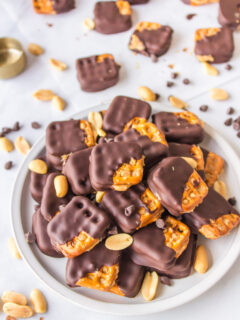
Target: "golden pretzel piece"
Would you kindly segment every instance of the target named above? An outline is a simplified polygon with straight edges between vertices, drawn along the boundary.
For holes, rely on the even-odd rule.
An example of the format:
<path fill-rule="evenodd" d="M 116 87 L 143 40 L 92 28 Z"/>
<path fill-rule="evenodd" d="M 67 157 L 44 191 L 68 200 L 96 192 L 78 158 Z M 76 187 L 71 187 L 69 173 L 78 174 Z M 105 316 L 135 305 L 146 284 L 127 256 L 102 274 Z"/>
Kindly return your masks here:
<path fill-rule="evenodd" d="M 140 31 L 138 32 L 142 32 L 144 30 L 148 30 L 150 31 L 159 29 L 162 26 L 158 23 L 151 22 L 145 21 L 141 22 L 139 22 L 136 27 L 135 30 Z"/>
<path fill-rule="evenodd" d="M 138 36 L 134 34 L 132 34 L 129 45 L 129 49 L 135 51 L 144 51 L 145 47 L 144 43 L 140 40 Z"/>
<path fill-rule="evenodd" d="M 33 7 L 35 12 L 39 14 L 56 14 L 56 13 L 53 8 L 53 1 L 49 0 L 33 0 Z"/>
<path fill-rule="evenodd" d="M 131 158 L 131 159 L 129 163 L 124 163 L 120 168 L 115 171 L 113 178 L 113 184 L 112 186 L 114 190 L 119 191 L 125 191 L 133 185 L 135 185 L 141 182 L 143 177 L 144 156 L 143 156 L 138 160 Z"/>
<path fill-rule="evenodd" d="M 98 271 L 91 273 L 89 273 L 84 277 L 78 280 L 76 283 L 77 286 L 85 287 L 93 289 L 95 289 L 103 291 L 108 291 L 115 285 L 117 277 L 118 277 L 119 270 L 119 266 L 120 265 L 116 264 L 112 266 L 109 266 L 105 265 L 98 270 Z"/>
<path fill-rule="evenodd" d="M 182 213 L 192 212 L 194 209 L 196 207 L 201 203 L 206 196 L 208 192 L 208 187 L 196 171 L 194 170 L 192 174 L 190 176 L 187 182 L 183 193 L 182 202 L 182 209 L 183 209 Z"/>
<path fill-rule="evenodd" d="M 183 111 L 185 112 L 174 112 L 174 114 L 176 117 L 184 119 L 188 121 L 188 123 L 193 124 L 191 125 L 198 124 L 202 127 L 204 126 L 203 120 L 202 122 L 195 114 L 194 114 L 188 111 Z"/>
<path fill-rule="evenodd" d="M 82 129 L 85 133 L 85 144 L 89 147 L 91 147 L 95 145 L 96 143 L 96 141 L 93 128 L 92 127 L 91 123 L 86 120 L 80 120 L 80 129 Z"/>
<path fill-rule="evenodd" d="M 57 249 L 65 256 L 69 258 L 73 258 L 80 255 L 85 252 L 90 250 L 98 244 L 100 240 L 99 239 L 95 239 L 88 235 L 86 232 L 82 231 L 83 232 L 80 232 L 78 236 L 75 237 L 70 241 L 64 244 L 56 244 Z"/>
<path fill-rule="evenodd" d="M 203 153 L 201 149 L 201 148 L 195 145 L 194 144 L 191 148 L 191 153 L 195 160 L 196 160 L 197 164 L 197 165 L 196 169 L 199 170 L 204 170 L 204 160 Z"/>
<path fill-rule="evenodd" d="M 200 233 L 204 236 L 209 239 L 216 239 L 222 236 L 226 235 L 234 228 L 239 224 L 240 220 L 240 216 L 236 214 L 232 213 L 229 213 L 231 214 L 224 215 L 220 217 L 215 220 L 211 219 L 209 224 L 205 225 L 202 226 L 199 230 Z"/>
<path fill-rule="evenodd" d="M 224 169 L 224 161 L 221 157 L 216 154 L 212 152 L 209 152 L 208 156 L 206 161 L 204 170 L 205 174 L 206 181 L 209 187 L 213 186 L 214 184 L 218 179 L 222 173 Z"/>
<path fill-rule="evenodd" d="M 168 216 L 165 222 L 166 226 L 163 232 L 164 232 L 165 240 L 165 245 L 172 249 L 176 252 L 176 258 L 178 258 L 188 246 L 190 234 L 190 230 L 189 227 L 180 221 L 170 216 Z"/>
<path fill-rule="evenodd" d="M 114 60 L 113 56 L 110 54 L 101 54 L 103 55 L 98 55 L 97 58 L 97 62 L 100 63 L 104 62 L 104 60 L 108 58 L 109 59 Z"/>
<path fill-rule="evenodd" d="M 116 6 L 117 6 L 119 11 L 121 15 L 131 15 L 132 13 L 131 7 L 128 1 L 117 0 L 116 2 Z"/>

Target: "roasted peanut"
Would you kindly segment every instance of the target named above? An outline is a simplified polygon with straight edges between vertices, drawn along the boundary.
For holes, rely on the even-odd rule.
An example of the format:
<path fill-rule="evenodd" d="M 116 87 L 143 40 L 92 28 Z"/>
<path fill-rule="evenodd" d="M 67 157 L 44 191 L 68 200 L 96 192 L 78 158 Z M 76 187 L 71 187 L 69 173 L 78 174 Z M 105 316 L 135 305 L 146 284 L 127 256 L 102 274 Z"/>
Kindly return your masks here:
<path fill-rule="evenodd" d="M 47 305 L 46 300 L 44 296 L 39 289 L 33 289 L 30 295 L 30 299 L 33 306 L 35 312 L 38 313 L 45 313 L 47 310 Z"/>
<path fill-rule="evenodd" d="M 87 30 L 91 30 L 95 29 L 95 23 L 93 19 L 89 18 L 85 18 L 83 22 L 84 29 L 85 27 Z"/>
<path fill-rule="evenodd" d="M 68 183 L 67 178 L 63 175 L 57 175 L 54 179 L 54 185 L 57 197 L 60 198 L 61 198 L 65 197 L 68 191 Z"/>
<path fill-rule="evenodd" d="M 49 61 L 52 67 L 59 71 L 65 71 L 63 70 L 67 69 L 67 65 L 64 63 L 58 60 L 51 58 L 50 57 Z"/>
<path fill-rule="evenodd" d="M 118 233 L 120 234 L 113 235 L 107 238 L 105 242 L 105 245 L 107 249 L 112 250 L 122 250 L 132 245 L 133 239 L 131 235 L 124 233 Z"/>
<path fill-rule="evenodd" d="M 100 112 L 89 112 L 88 116 L 88 120 L 91 124 L 95 130 L 100 129 L 102 129 L 103 124 L 103 120 L 102 116 Z"/>
<path fill-rule="evenodd" d="M 26 305 L 19 305 L 15 303 L 9 302 L 3 304 L 3 312 L 8 315 L 17 318 L 27 318 L 32 317 L 34 313 L 31 307 Z"/>
<path fill-rule="evenodd" d="M 153 300 L 156 294 L 157 288 L 158 288 L 159 278 L 156 272 L 155 271 L 153 272 L 146 272 L 141 289 L 141 292 L 143 297 L 146 301 L 150 301 Z"/>
<path fill-rule="evenodd" d="M 44 101 L 48 101 L 52 100 L 55 95 L 54 95 L 53 91 L 45 89 L 41 89 L 39 90 L 38 90 L 34 92 L 33 97 L 37 99 L 37 100 Z"/>
<path fill-rule="evenodd" d="M 13 258 L 17 259 L 21 259 L 21 256 L 16 245 L 15 241 L 13 237 L 11 237 L 8 241 L 8 245 L 11 253 L 13 257 Z"/>
<path fill-rule="evenodd" d="M 6 291 L 2 294 L 2 298 L 1 296 L 3 303 L 5 303 L 10 302 L 15 303 L 19 305 L 27 305 L 27 299 L 23 294 L 12 291 Z"/>
<path fill-rule="evenodd" d="M 100 203 L 101 202 L 103 197 L 105 193 L 104 191 L 97 191 L 96 194 L 95 198 L 97 203 Z"/>
<path fill-rule="evenodd" d="M 227 199 L 227 189 L 225 183 L 223 181 L 219 181 L 219 180 L 215 182 L 213 187 L 215 191 L 219 193 L 221 195 L 226 199 Z"/>
<path fill-rule="evenodd" d="M 44 53 L 44 51 L 42 47 L 36 44 L 32 43 L 30 43 L 27 48 L 30 53 L 36 56 L 38 56 Z"/>
<path fill-rule="evenodd" d="M 52 99 L 52 103 L 54 107 L 58 110 L 63 111 L 65 107 L 65 102 L 62 98 L 58 96 L 54 96 Z"/>
<path fill-rule="evenodd" d="M 199 273 L 205 273 L 208 269 L 208 260 L 206 251 L 204 247 L 205 246 L 199 245 L 196 251 L 194 265 L 194 270 Z"/>
<path fill-rule="evenodd" d="M 7 152 L 11 152 L 14 148 L 13 144 L 12 143 L 8 138 L 4 137 L 0 137 L 0 150 Z"/>
<path fill-rule="evenodd" d="M 212 99 L 215 100 L 220 101 L 227 100 L 229 98 L 229 94 L 225 90 L 218 88 L 213 88 L 211 89 L 210 90 L 210 94 Z"/>
<path fill-rule="evenodd" d="M 24 138 L 20 136 L 18 137 L 17 138 L 14 143 L 15 144 L 15 148 L 16 148 L 18 152 L 24 155 L 26 155 L 29 151 L 31 148 L 31 147 L 28 141 Z"/>
<path fill-rule="evenodd" d="M 188 164 L 192 166 L 193 170 L 194 169 L 197 167 L 197 163 L 193 158 L 187 157 L 182 157 L 182 159 L 184 159 Z"/>
<path fill-rule="evenodd" d="M 173 106 L 180 109 L 186 109 L 188 106 L 189 105 L 185 102 L 174 96 L 170 96 L 169 99 L 169 101 L 171 104 Z"/>
<path fill-rule="evenodd" d="M 48 170 L 48 166 L 47 166 L 46 162 L 40 159 L 35 159 L 30 162 L 28 167 L 29 169 L 30 170 L 36 173 L 41 174 L 46 174 Z"/>
<path fill-rule="evenodd" d="M 156 94 L 149 88 L 145 86 L 140 86 L 138 89 L 138 94 L 143 100 L 148 101 L 155 101 L 156 99 Z"/>
<path fill-rule="evenodd" d="M 207 75 L 212 76 L 217 76 L 219 75 L 219 71 L 213 66 L 210 64 L 206 62 L 203 62 L 204 71 Z"/>

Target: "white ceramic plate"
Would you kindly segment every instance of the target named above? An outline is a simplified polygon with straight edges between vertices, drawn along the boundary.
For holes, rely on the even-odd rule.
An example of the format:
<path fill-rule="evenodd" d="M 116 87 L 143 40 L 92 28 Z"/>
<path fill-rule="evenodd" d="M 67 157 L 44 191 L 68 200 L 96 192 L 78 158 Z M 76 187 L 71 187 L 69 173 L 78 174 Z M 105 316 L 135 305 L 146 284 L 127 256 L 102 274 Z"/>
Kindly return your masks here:
<path fill-rule="evenodd" d="M 190 301 L 206 291 L 216 283 L 227 271 L 232 265 L 238 256 L 240 249 L 240 228 L 235 229 L 230 235 L 217 240 L 210 241 L 200 238 L 200 243 L 205 243 L 209 251 L 210 263 L 210 269 L 206 274 L 202 275 L 195 273 L 185 279 L 175 280 L 171 287 L 165 286 L 161 286 L 160 291 L 157 297 L 154 301 L 145 303 L 140 295 L 133 299 L 122 297 L 112 294 L 84 288 L 71 289 L 65 285 L 65 272 L 66 258 L 56 259 L 43 255 L 36 246 L 27 244 L 25 240 L 24 234 L 31 230 L 31 225 L 32 215 L 34 211 L 34 202 L 31 198 L 29 190 L 29 180 L 28 163 L 44 151 L 45 145 L 45 135 L 35 143 L 35 144 L 24 160 L 18 172 L 12 193 L 11 210 L 12 225 L 18 247 L 22 255 L 26 262 L 32 270 L 47 286 L 73 303 L 85 308 L 100 312 L 123 315 L 140 315 L 158 312 L 178 306 Z M 205 127 L 206 135 L 203 145 L 221 155 L 227 162 L 223 178 L 227 184 L 230 195 L 237 196 L 236 190 L 240 190 L 240 181 L 239 160 L 236 154 L 230 145 L 212 128 L 207 125 Z M 73 118 L 86 118 L 89 111 L 98 111 L 107 108 L 106 104 L 77 113 Z"/>

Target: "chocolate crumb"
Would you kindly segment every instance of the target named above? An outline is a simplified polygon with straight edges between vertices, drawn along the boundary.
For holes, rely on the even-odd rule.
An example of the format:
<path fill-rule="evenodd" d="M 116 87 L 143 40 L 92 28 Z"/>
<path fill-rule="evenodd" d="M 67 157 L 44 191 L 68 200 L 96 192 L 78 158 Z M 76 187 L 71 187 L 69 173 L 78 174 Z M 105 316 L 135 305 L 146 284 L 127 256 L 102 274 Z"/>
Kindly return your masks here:
<path fill-rule="evenodd" d="M 233 119 L 231 118 L 229 118 L 224 122 L 225 126 L 231 126 L 233 121 Z"/>
<path fill-rule="evenodd" d="M 227 110 L 227 114 L 230 115 L 234 113 L 235 111 L 233 107 L 229 107 Z"/>
<path fill-rule="evenodd" d="M 237 202 L 235 197 L 232 197 L 228 199 L 229 204 L 233 206 L 236 205 L 236 201 Z"/>
<path fill-rule="evenodd" d="M 113 226 L 112 228 L 108 230 L 108 235 L 114 235 L 118 233 L 118 231 L 117 226 Z"/>
<path fill-rule="evenodd" d="M 199 186 L 200 182 L 198 180 L 194 180 L 193 182 L 193 186 L 196 188 Z"/>
<path fill-rule="evenodd" d="M 190 20 L 196 16 L 196 14 L 192 13 L 193 14 L 188 14 L 186 17 L 187 20 Z"/>
<path fill-rule="evenodd" d="M 202 106 L 201 105 L 199 109 L 201 110 L 199 111 L 206 112 L 208 109 L 208 105 L 203 105 Z"/>
<path fill-rule="evenodd" d="M 135 210 L 135 206 L 133 205 L 129 205 L 131 206 L 126 207 L 124 211 L 124 213 L 127 217 L 131 216 L 134 212 Z"/>
<path fill-rule="evenodd" d="M 230 70 L 232 69 L 232 66 L 229 64 L 228 63 L 225 67 L 225 69 L 229 71 Z"/>
<path fill-rule="evenodd" d="M 8 161 L 9 162 L 6 162 L 4 167 L 7 171 L 8 170 L 12 168 L 12 161 Z"/>
<path fill-rule="evenodd" d="M 172 284 L 170 278 L 166 276 L 160 276 L 160 282 L 165 285 L 171 286 Z"/>
<path fill-rule="evenodd" d="M 176 79 L 177 78 L 179 74 L 177 72 L 173 72 L 172 74 L 171 72 L 171 77 L 172 79 Z"/>
<path fill-rule="evenodd" d="M 37 129 L 41 128 L 41 125 L 37 122 L 32 122 L 31 125 L 33 129 Z"/>
<path fill-rule="evenodd" d="M 53 27 L 53 24 L 51 23 L 47 23 L 48 28 L 49 27 Z"/>
<path fill-rule="evenodd" d="M 158 61 L 158 57 L 156 55 L 152 54 L 150 55 L 152 56 L 150 56 L 153 63 L 159 62 Z"/>
<path fill-rule="evenodd" d="M 186 78 L 184 79 L 183 80 L 183 84 L 187 85 L 190 84 L 190 80 Z"/>
<path fill-rule="evenodd" d="M 238 131 L 239 129 L 240 131 L 240 124 L 238 122 L 234 121 L 233 126 L 234 130 Z"/>
<path fill-rule="evenodd" d="M 156 101 L 160 99 L 161 96 L 159 95 L 161 94 L 155 93 Z"/>
<path fill-rule="evenodd" d="M 28 233 L 25 233 L 25 238 L 27 243 L 31 244 L 35 242 L 36 241 L 36 237 L 34 233 L 30 232 L 26 232 Z"/>
<path fill-rule="evenodd" d="M 20 130 L 20 126 L 19 122 L 16 122 L 13 127 L 13 131 L 19 131 Z"/>
<path fill-rule="evenodd" d="M 8 127 L 4 127 L 3 129 L 2 127 L 2 131 L 3 135 L 4 135 L 8 134 L 12 132 L 12 129 Z"/>
<path fill-rule="evenodd" d="M 157 219 L 155 223 L 158 228 L 160 229 L 164 229 L 165 225 L 165 221 L 162 219 Z"/>
<path fill-rule="evenodd" d="M 171 87 L 174 86 L 175 83 L 171 81 L 167 81 L 166 85 L 167 87 Z"/>

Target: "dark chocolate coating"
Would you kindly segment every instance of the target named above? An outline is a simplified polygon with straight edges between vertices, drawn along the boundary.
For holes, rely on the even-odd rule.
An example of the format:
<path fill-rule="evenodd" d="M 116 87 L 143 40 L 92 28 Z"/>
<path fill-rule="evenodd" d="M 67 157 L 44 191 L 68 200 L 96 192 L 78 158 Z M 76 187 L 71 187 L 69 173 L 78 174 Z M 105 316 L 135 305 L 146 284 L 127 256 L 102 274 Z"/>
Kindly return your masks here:
<path fill-rule="evenodd" d="M 221 25 L 226 26 L 227 26 L 233 29 L 237 29 L 239 27 L 240 23 L 240 19 L 239 0 L 220 0 L 219 3 L 219 11 L 218 20 Z"/>
<path fill-rule="evenodd" d="M 204 56 L 208 56 L 209 55 L 213 57 L 213 63 L 222 63 L 226 62 L 230 60 L 233 54 L 234 49 L 233 34 L 232 30 L 225 26 L 219 29 L 221 30 L 213 36 L 205 37 L 195 43 L 195 54 L 197 55 Z"/>
<path fill-rule="evenodd" d="M 89 159 L 92 149 L 93 148 L 88 148 L 83 150 L 77 151 L 71 154 L 68 158 L 66 162 L 63 167 L 63 172 L 66 176 L 71 186 L 71 188 L 74 194 L 79 195 L 86 195 L 92 192 L 94 190 L 93 189 L 90 182 L 89 173 L 89 165 L 90 161 Z"/>
<path fill-rule="evenodd" d="M 190 5 L 191 4 L 191 0 L 180 0 L 184 3 Z"/>
<path fill-rule="evenodd" d="M 53 244 L 64 244 L 72 240 L 76 236 L 78 236 L 80 232 L 84 231 L 94 239 L 102 239 L 106 230 L 110 226 L 111 220 L 107 213 L 106 213 L 101 209 L 93 204 L 88 198 L 81 196 L 76 196 L 62 209 L 61 213 L 54 217 L 51 221 L 48 226 L 48 234 Z"/>
<path fill-rule="evenodd" d="M 66 266 L 66 283 L 72 287 L 76 287 L 76 282 L 80 279 L 84 277 L 89 273 L 97 272 L 101 267 L 105 266 L 112 266 L 119 263 L 120 252 L 107 249 L 103 242 L 93 248 L 91 251 L 83 253 L 83 254 L 77 257 L 69 259 Z"/>
<path fill-rule="evenodd" d="M 151 113 L 151 107 L 148 103 L 141 100 L 123 96 L 118 96 L 114 98 L 104 116 L 103 123 L 103 129 L 111 132 L 117 134 L 122 132 L 126 124 L 135 117 L 139 117 L 143 118 L 148 119 Z"/>
<path fill-rule="evenodd" d="M 162 229 L 158 228 L 154 223 L 142 229 L 133 234 L 133 243 L 130 250 L 130 256 L 133 262 L 139 265 L 145 266 L 150 268 L 161 269 L 171 268 L 175 264 L 176 260 L 175 256 L 176 252 L 170 248 L 165 245 L 165 237 Z"/>
<path fill-rule="evenodd" d="M 141 196 L 147 188 L 141 183 L 128 189 L 127 191 L 122 192 L 111 190 L 107 191 L 104 195 L 103 200 L 102 198 L 101 204 L 106 211 L 111 215 L 118 225 L 124 232 L 129 233 L 133 233 L 140 224 L 140 215 L 138 211 L 141 207 L 145 207 L 146 211 L 150 213 L 148 208 L 146 206 L 141 200 Z M 130 215 L 125 215 L 125 209 L 130 206 L 134 206 L 132 211 Z"/>
<path fill-rule="evenodd" d="M 105 34 L 113 34 L 122 32 L 126 31 L 130 29 L 132 25 L 132 22 L 131 15 L 122 15 L 119 10 L 117 6 L 115 1 L 100 1 L 102 2 L 97 2 L 95 5 L 94 12 L 95 30 L 100 33 Z"/>
<path fill-rule="evenodd" d="M 202 142 L 204 133 L 203 128 L 198 124 L 191 124 L 185 119 L 178 117 L 173 113 L 169 112 L 160 112 L 152 116 L 153 121 L 160 130 L 165 134 L 167 141 L 171 142 L 175 142 L 189 144 L 197 144 Z"/>
<path fill-rule="evenodd" d="M 125 0 L 123 1 L 128 1 L 131 5 L 144 4 L 149 2 L 149 0 Z"/>
<path fill-rule="evenodd" d="M 220 194 L 216 192 L 213 188 L 209 188 L 208 194 L 200 205 L 196 207 L 192 213 L 188 213 L 184 215 L 186 222 L 191 228 L 194 232 L 198 233 L 198 230 L 204 225 L 209 224 L 211 219 L 215 220 L 224 215 L 232 213 L 239 215 L 238 211 L 231 206 L 228 201 L 223 198 Z"/>
<path fill-rule="evenodd" d="M 107 190 L 112 188 L 113 182 L 113 177 L 116 171 L 125 163 L 129 163 L 132 158 L 139 160 L 143 154 L 141 149 L 138 144 L 130 142 L 113 142 L 111 143 L 106 143 L 95 146 L 92 151 L 90 158 L 90 167 L 89 171 L 91 183 L 94 189 L 101 191 Z"/>
<path fill-rule="evenodd" d="M 129 258 L 127 254 L 122 254 L 120 259 L 119 268 L 119 272 L 118 277 L 116 281 L 116 283 L 120 289 L 124 294 L 127 297 L 135 297 L 139 292 L 140 291 L 144 276 L 144 272 L 145 268 L 136 264 Z"/>
<path fill-rule="evenodd" d="M 194 158 L 191 152 L 192 146 L 192 145 L 187 144 L 183 144 L 171 142 L 170 144 L 169 142 L 169 156 L 172 157 L 177 157 L 175 156 L 183 157 L 187 157 Z"/>
<path fill-rule="evenodd" d="M 65 205 L 69 202 L 71 198 L 71 194 L 69 193 L 64 197 L 59 199 L 56 195 L 56 191 L 54 185 L 54 178 L 61 173 L 50 173 L 47 178 L 43 191 L 42 199 L 41 204 L 41 212 L 44 218 L 48 221 L 50 221 L 55 215 L 59 210 L 59 206 L 64 205 Z"/>
<path fill-rule="evenodd" d="M 50 123 L 47 128 L 46 133 L 46 150 L 47 154 L 50 154 L 56 156 L 61 156 L 79 150 L 83 149 L 87 147 L 85 143 L 85 134 L 84 130 L 80 129 L 80 120 L 69 120 L 65 121 L 58 121 Z"/>
<path fill-rule="evenodd" d="M 75 0 L 51 0 L 53 4 L 53 8 L 56 13 L 58 14 L 67 12 L 75 8 Z"/>
<path fill-rule="evenodd" d="M 97 59 L 98 56 L 94 55 L 96 56 L 92 56 L 85 58 L 81 58 L 76 61 L 77 78 L 78 78 L 82 90 L 88 92 L 95 92 L 103 90 L 113 86 L 118 82 L 119 76 L 119 71 L 120 67 L 113 59 L 109 58 L 105 58 L 102 62 L 98 62 Z"/>
<path fill-rule="evenodd" d="M 47 231 L 48 221 L 44 219 L 41 213 L 40 209 L 38 209 L 34 214 L 32 218 L 32 223 L 33 233 L 34 233 L 36 237 L 36 241 L 37 245 L 41 252 L 49 256 L 54 257 L 62 257 L 62 254 L 57 252 L 53 247 L 51 243 L 50 239 L 47 233 Z"/>
<path fill-rule="evenodd" d="M 49 163 L 51 167 L 55 169 L 55 170 L 62 171 L 63 162 L 61 156 L 55 156 L 51 154 L 47 153 L 46 154 L 46 159 L 48 163 Z"/>
<path fill-rule="evenodd" d="M 146 29 L 141 31 L 135 30 L 133 34 L 137 36 L 142 43 L 143 43 L 145 48 L 141 51 L 137 50 L 132 50 L 138 53 L 140 53 L 146 56 L 150 56 L 152 55 L 158 57 L 159 57 L 166 53 L 170 47 L 172 36 L 173 31 L 171 27 L 167 26 L 160 26 L 158 29 L 154 30 L 148 30 Z"/>
<path fill-rule="evenodd" d="M 42 198 L 43 193 L 43 189 L 45 185 L 47 178 L 47 174 L 39 174 L 32 171 L 31 170 L 30 177 L 30 190 L 32 197 L 36 202 L 40 203 Z"/>
<path fill-rule="evenodd" d="M 144 162 L 146 167 L 150 167 L 160 161 L 168 155 L 168 146 L 159 142 L 154 142 L 150 140 L 148 136 L 144 135 L 140 135 L 140 134 L 137 130 L 133 129 L 130 129 L 116 136 L 114 139 L 117 142 L 135 142 L 142 148 L 144 156 L 145 156 Z"/>
<path fill-rule="evenodd" d="M 194 170 L 186 161 L 179 157 L 169 157 L 162 160 L 159 164 L 152 168 L 147 180 L 149 186 L 152 192 L 160 197 L 162 205 L 167 208 L 170 213 L 177 216 L 182 212 L 182 199 L 184 190 L 187 182 L 190 176 Z"/>

